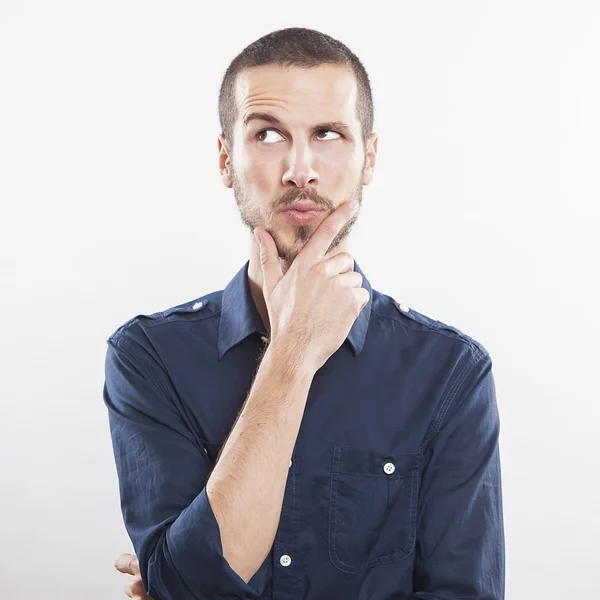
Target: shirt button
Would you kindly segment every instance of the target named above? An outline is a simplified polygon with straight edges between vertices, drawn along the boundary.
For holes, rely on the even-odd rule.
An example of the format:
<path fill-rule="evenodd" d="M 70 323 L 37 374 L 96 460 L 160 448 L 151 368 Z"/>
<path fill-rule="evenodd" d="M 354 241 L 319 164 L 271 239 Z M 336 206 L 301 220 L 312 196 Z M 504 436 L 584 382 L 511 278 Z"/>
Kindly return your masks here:
<path fill-rule="evenodd" d="M 395 467 L 393 463 L 389 462 L 388 462 L 384 465 L 383 469 L 386 474 L 391 474 L 395 471 Z"/>
<path fill-rule="evenodd" d="M 197 302 L 192 306 L 193 311 L 194 310 L 196 310 L 202 307 L 203 306 L 203 302 L 201 301 Z"/>
<path fill-rule="evenodd" d="M 288 555 L 282 555 L 280 559 L 280 564 L 283 566 L 289 566 L 291 562 L 291 557 Z"/>
<path fill-rule="evenodd" d="M 289 467 L 289 469 L 292 465 L 292 460 L 290 460 Z"/>
<path fill-rule="evenodd" d="M 404 312 L 409 312 L 409 307 L 404 304 L 399 304 L 399 308 Z"/>

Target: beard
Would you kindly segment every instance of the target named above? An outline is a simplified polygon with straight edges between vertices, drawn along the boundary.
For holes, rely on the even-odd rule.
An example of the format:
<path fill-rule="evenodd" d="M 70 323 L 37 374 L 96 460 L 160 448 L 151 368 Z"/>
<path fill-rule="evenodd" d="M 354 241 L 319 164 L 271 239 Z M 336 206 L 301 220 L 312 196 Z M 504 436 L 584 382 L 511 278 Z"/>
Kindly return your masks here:
<path fill-rule="evenodd" d="M 304 189 L 296 188 L 290 188 L 284 194 L 263 210 L 260 203 L 254 200 L 245 190 L 231 164 L 229 164 L 232 177 L 234 195 L 242 222 L 252 233 L 256 226 L 264 227 L 274 240 L 279 258 L 284 261 L 288 268 L 307 242 L 317 225 L 293 225 L 293 239 L 288 241 L 289 235 L 273 226 L 273 219 L 283 207 L 297 200 L 307 199 L 313 202 L 330 214 L 337 208 L 331 200 L 317 193 L 316 189 L 309 187 Z M 358 212 L 344 225 L 331 242 L 326 254 L 328 254 L 335 248 L 348 236 L 357 220 Z M 366 156 L 360 174 L 350 197 L 343 201 L 355 199 L 362 205 L 363 186 L 361 182 L 366 166 Z M 266 211 L 266 219 L 262 214 Z"/>

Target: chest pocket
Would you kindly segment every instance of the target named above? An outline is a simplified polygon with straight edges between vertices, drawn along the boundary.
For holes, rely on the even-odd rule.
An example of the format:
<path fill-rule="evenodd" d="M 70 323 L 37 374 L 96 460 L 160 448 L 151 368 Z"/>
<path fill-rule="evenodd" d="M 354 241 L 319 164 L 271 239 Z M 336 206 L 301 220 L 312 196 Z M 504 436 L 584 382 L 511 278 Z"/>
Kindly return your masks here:
<path fill-rule="evenodd" d="M 353 573 L 364 571 L 377 564 L 402 560 L 411 554 L 415 547 L 417 502 L 420 477 L 416 454 L 385 454 L 369 449 L 334 447 L 330 493 L 329 518 L 329 551 L 331 562 L 342 571 Z"/>

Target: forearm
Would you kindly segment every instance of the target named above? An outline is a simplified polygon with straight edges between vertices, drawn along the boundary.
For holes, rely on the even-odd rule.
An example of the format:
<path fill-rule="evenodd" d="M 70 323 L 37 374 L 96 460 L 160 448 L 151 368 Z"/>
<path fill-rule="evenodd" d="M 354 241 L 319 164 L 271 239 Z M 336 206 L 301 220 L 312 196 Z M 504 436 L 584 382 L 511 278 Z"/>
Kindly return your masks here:
<path fill-rule="evenodd" d="M 206 492 L 220 529 L 223 554 L 234 571 L 246 582 L 258 571 L 273 544 L 278 526 L 289 469 L 289 464 L 300 426 L 308 394 L 314 374 L 314 370 L 292 362 L 289 350 L 271 345 L 265 353 L 246 401 L 223 447 L 219 458 L 207 482 Z"/>

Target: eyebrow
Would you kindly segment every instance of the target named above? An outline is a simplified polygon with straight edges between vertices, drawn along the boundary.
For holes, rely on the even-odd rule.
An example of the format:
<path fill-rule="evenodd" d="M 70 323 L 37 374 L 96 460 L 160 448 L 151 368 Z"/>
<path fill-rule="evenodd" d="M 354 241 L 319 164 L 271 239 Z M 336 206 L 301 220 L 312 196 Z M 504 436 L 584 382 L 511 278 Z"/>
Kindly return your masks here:
<path fill-rule="evenodd" d="M 348 125 L 339 121 L 330 121 L 328 122 L 323 122 L 313 126 L 312 129 L 313 133 L 322 130 L 334 130 L 352 137 L 352 131 Z M 282 121 L 275 116 L 269 113 L 264 113 L 254 112 L 247 115 L 244 120 L 244 128 L 253 120 L 262 120 L 278 126 L 283 125 Z"/>

